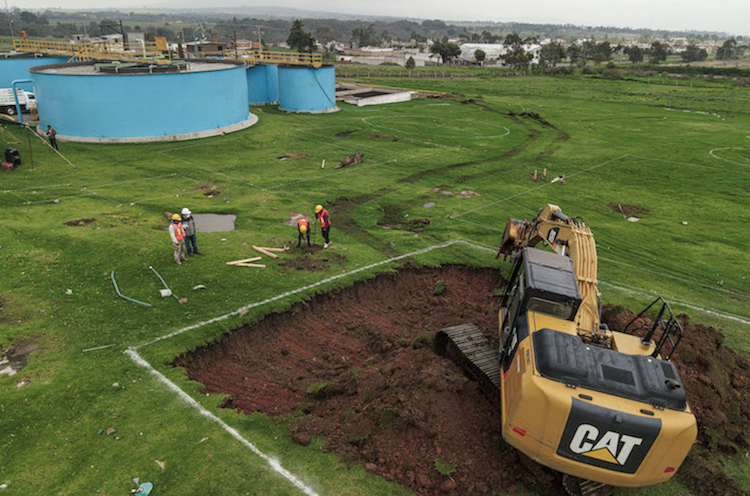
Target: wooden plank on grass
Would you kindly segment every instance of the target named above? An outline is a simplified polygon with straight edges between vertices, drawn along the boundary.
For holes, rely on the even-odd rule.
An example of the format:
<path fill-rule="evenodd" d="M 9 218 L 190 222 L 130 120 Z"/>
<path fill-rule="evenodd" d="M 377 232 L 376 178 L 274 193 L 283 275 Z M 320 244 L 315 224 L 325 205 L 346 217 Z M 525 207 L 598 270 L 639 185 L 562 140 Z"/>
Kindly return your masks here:
<path fill-rule="evenodd" d="M 260 249 L 271 252 L 283 252 L 288 251 L 284 248 L 280 248 L 264 247 L 259 247 Z"/>
<path fill-rule="evenodd" d="M 256 251 L 262 254 L 270 257 L 275 259 L 279 256 L 263 248 L 258 247 L 252 244 L 252 248 Z"/>
<path fill-rule="evenodd" d="M 245 267 L 266 268 L 266 266 L 262 264 L 244 263 L 239 263 L 234 265 L 234 266 Z"/>
<path fill-rule="evenodd" d="M 263 257 L 253 257 L 251 258 L 250 258 L 226 262 L 227 265 L 234 265 L 239 263 L 243 263 L 254 262 L 259 260 Z"/>

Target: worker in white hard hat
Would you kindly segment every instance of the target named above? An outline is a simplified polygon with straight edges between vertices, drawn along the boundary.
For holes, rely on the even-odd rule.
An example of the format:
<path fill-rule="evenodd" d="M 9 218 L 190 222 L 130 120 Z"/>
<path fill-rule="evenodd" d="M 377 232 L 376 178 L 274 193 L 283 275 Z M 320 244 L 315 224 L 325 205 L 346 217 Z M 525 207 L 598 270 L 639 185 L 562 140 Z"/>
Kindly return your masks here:
<path fill-rule="evenodd" d="M 181 216 L 176 213 L 172 215 L 172 220 L 169 227 L 169 233 L 173 244 L 174 252 L 174 260 L 178 265 L 182 265 L 182 261 L 186 261 L 185 250 L 185 232 L 181 220 Z"/>
<path fill-rule="evenodd" d="M 324 248 L 328 248 L 330 245 L 329 232 L 330 234 L 331 223 L 328 212 L 324 209 L 322 205 L 316 205 L 315 210 L 315 216 L 320 222 L 323 237 L 325 241 Z"/>
<path fill-rule="evenodd" d="M 186 243 L 187 253 L 189 256 L 202 254 L 198 250 L 197 245 L 196 228 L 195 221 L 190 210 L 187 208 L 183 208 L 181 212 L 182 216 L 182 222 L 186 236 Z"/>

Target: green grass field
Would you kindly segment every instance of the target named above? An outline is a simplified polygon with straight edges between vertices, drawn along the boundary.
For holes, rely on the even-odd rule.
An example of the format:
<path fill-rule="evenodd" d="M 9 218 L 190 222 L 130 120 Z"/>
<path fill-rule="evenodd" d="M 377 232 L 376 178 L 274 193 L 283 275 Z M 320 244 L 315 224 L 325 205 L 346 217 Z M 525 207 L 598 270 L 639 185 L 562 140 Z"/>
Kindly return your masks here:
<path fill-rule="evenodd" d="M 34 166 L 0 173 L 0 301 L 0 346 L 30 338 L 39 346 L 18 375 L 0 378 L 0 484 L 7 484 L 9 494 L 124 494 L 135 476 L 156 483 L 155 494 L 297 495 L 309 488 L 317 494 L 408 495 L 406 490 L 322 452 L 323 438 L 305 448 L 292 443 L 283 423 L 259 414 L 244 415 L 216 407 L 221 398 L 200 393 L 200 384 L 187 381 L 184 371 L 167 365 L 175 355 L 295 302 L 412 261 L 423 264 L 461 263 L 509 269 L 494 257 L 507 217 L 530 218 L 547 202 L 560 205 L 568 215 L 582 215 L 597 237 L 602 298 L 639 310 L 660 294 L 696 322 L 723 328 L 730 347 L 749 356 L 750 253 L 746 250 L 750 199 L 750 90 L 719 84 L 700 87 L 658 87 L 648 81 L 611 81 L 589 78 L 478 78 L 461 80 L 397 80 L 399 86 L 460 93 L 468 98 L 424 99 L 388 106 L 359 108 L 344 104 L 338 114 L 289 116 L 269 106 L 254 109 L 261 119 L 254 127 L 233 134 L 191 142 L 138 145 L 59 144 L 74 168 L 32 137 Z M 278 261 L 268 261 L 266 270 L 227 267 L 224 262 L 255 255 L 249 245 L 280 246 L 296 241 L 296 229 L 283 224 L 290 212 L 311 213 L 315 204 L 331 205 L 332 240 L 346 260 L 324 272 L 278 272 Z M 175 266 L 163 211 L 178 211 L 185 205 L 194 212 L 236 213 L 237 230 L 197 236 L 204 256 Z M 2 125 L 0 145 L 17 147 L 28 159 L 28 137 L 23 129 Z M 431 219 L 423 234 L 377 226 L 416 218 Z M 727 460 L 727 472 L 749 488 L 747 462 L 740 456 Z M 676 481 L 643 491 L 621 491 L 617 494 L 691 494 Z M 148 267 L 157 269 L 177 295 L 189 298 L 186 306 L 158 295 L 161 284 Z M 628 222 L 611 205 L 635 205 L 646 210 L 638 223 Z M 336 171 L 332 166 L 355 151 L 365 153 L 365 163 Z M 124 295 L 154 304 L 150 309 L 116 297 L 110 277 L 112 270 Z M 481 193 L 469 198 L 454 198 L 432 189 Z M 398 141 L 367 139 L 367 133 L 398 137 Z M 64 224 L 79 219 L 97 219 L 84 227 Z M 534 183 L 531 176 L 546 169 L 548 179 Z M 203 196 L 206 186 L 221 190 L 215 198 Z M 115 347 L 83 353 L 82 349 L 111 344 Z M 567 176 L 564 184 L 549 181 L 558 174 Z M 292 475 L 285 477 L 274 468 L 279 464 Z M 333 137 L 341 131 L 357 131 L 344 138 Z M 287 153 L 308 156 L 278 160 Z M 173 390 L 157 374 L 182 390 Z M 118 432 L 97 434 L 113 426 Z"/>

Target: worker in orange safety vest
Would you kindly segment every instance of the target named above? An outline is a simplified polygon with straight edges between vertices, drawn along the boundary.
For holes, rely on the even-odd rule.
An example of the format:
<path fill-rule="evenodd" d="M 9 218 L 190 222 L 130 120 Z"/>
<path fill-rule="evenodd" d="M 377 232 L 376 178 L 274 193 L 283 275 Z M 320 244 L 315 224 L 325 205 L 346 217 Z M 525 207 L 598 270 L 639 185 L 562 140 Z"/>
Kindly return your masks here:
<path fill-rule="evenodd" d="M 310 239 L 310 223 L 309 219 L 305 218 L 299 219 L 297 224 L 298 226 L 298 247 L 300 247 L 304 237 L 306 235 L 307 239 L 308 247 L 311 246 Z"/>
<path fill-rule="evenodd" d="M 186 249 L 185 240 L 186 236 L 182 224 L 180 214 L 172 214 L 172 221 L 169 227 L 169 233 L 173 244 L 174 252 L 174 259 L 177 264 L 181 265 L 183 261 L 187 260 L 186 255 Z"/>
<path fill-rule="evenodd" d="M 329 231 L 330 233 L 331 222 L 329 217 L 329 213 L 324 209 L 322 205 L 317 205 L 315 208 L 315 214 L 317 219 L 319 219 L 322 231 L 322 234 L 325 241 L 324 248 L 328 248 L 330 246 Z"/>

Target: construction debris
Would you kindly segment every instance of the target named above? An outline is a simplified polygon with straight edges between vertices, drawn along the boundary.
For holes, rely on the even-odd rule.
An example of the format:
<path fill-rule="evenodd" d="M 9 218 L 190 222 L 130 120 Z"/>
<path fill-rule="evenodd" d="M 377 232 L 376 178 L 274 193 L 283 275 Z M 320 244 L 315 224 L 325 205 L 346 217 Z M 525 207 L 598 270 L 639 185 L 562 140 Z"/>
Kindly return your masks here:
<path fill-rule="evenodd" d="M 249 267 L 261 268 L 265 268 L 267 267 L 263 264 L 243 263 L 236 263 L 238 264 L 233 264 L 234 266 Z"/>
<path fill-rule="evenodd" d="M 206 289 L 206 286 L 201 284 L 195 286 L 191 289 L 195 290 Z"/>
<path fill-rule="evenodd" d="M 262 249 L 271 252 L 285 252 L 290 250 L 291 249 L 287 246 L 285 246 L 282 248 L 263 247 L 259 247 Z"/>
<path fill-rule="evenodd" d="M 364 153 L 357 152 L 342 160 L 335 168 L 336 169 L 357 165 L 363 163 L 364 159 Z"/>
<path fill-rule="evenodd" d="M 253 257 L 251 258 L 243 259 L 232 261 L 226 262 L 227 265 L 236 265 L 245 263 L 254 262 L 259 260 L 263 257 Z"/>
<path fill-rule="evenodd" d="M 277 257 L 279 256 L 263 248 L 252 245 L 252 248 L 256 251 L 262 254 L 270 257 L 275 259 L 279 258 Z"/>
<path fill-rule="evenodd" d="M 86 352 L 104 349 L 116 346 L 116 344 L 110 344 L 108 345 L 100 346 L 91 348 L 83 349 L 82 352 Z"/>
<path fill-rule="evenodd" d="M 551 180 L 551 183 L 554 183 L 559 182 L 563 184 L 565 183 L 565 175 L 561 175 L 556 177 Z"/>

